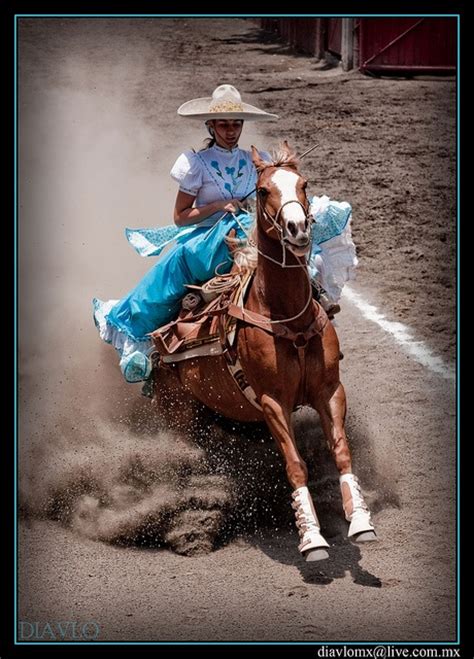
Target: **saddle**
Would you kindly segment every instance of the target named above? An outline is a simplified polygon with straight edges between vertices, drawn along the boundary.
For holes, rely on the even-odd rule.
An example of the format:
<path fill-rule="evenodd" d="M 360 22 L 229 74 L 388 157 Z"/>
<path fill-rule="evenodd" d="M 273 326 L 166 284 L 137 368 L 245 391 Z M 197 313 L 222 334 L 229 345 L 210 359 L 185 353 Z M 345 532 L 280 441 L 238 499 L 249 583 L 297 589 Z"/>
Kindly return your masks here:
<path fill-rule="evenodd" d="M 202 286 L 190 286 L 189 288 L 198 290 L 200 301 L 193 309 L 182 309 L 177 319 L 150 333 L 162 364 L 170 364 L 189 359 L 198 357 L 223 354 L 230 355 L 235 336 L 237 317 L 228 315 L 228 310 L 231 305 L 242 307 L 253 273 L 249 271 L 244 274 L 231 273 L 215 277 Z"/>

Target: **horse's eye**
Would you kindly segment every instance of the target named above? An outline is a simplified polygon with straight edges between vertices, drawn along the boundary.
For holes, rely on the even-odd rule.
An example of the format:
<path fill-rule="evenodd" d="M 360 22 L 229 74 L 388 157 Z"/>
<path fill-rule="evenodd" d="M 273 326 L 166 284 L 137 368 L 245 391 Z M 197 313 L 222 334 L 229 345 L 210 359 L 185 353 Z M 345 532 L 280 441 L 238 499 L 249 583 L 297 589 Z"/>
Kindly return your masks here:
<path fill-rule="evenodd" d="M 264 197 L 268 195 L 268 190 L 267 190 L 264 188 L 258 188 L 257 192 L 259 196 Z"/>

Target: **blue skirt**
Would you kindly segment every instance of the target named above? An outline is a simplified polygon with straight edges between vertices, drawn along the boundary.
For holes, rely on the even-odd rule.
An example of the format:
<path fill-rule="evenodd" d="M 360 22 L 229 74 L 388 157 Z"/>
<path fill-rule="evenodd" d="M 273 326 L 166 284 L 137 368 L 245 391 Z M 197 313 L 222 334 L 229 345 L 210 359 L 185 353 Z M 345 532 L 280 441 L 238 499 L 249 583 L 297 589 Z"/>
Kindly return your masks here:
<path fill-rule="evenodd" d="M 201 284 L 218 274 L 230 272 L 233 262 L 224 238 L 232 229 L 236 229 L 236 237 L 242 240 L 246 236 L 239 223 L 248 231 L 253 221 L 252 215 L 240 213 L 237 221 L 231 214 L 210 226 L 208 220 L 202 224 L 184 228 L 166 227 L 160 230 L 127 231 L 128 239 L 141 255 L 157 255 L 168 243 L 174 243 L 171 247 L 131 291 L 119 301 L 102 301 L 94 298 L 94 318 L 102 338 L 113 345 L 122 354 L 128 354 L 136 350 L 146 351 L 152 347 L 149 333 L 174 319 L 179 312 L 181 300 L 188 291 L 185 284 Z"/>

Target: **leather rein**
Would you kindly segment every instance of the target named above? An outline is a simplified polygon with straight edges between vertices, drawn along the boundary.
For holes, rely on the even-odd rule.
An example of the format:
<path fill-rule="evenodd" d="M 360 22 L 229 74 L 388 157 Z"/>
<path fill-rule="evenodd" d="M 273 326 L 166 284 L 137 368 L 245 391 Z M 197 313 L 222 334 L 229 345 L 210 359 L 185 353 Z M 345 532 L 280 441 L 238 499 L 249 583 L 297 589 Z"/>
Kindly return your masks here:
<path fill-rule="evenodd" d="M 312 305 L 315 312 L 312 321 L 305 331 L 294 332 L 284 323 L 295 319 L 304 313 L 312 299 L 311 284 L 309 290 L 310 297 L 302 311 L 294 317 L 281 320 L 272 320 L 256 312 L 248 311 L 230 303 L 227 313 L 246 323 L 257 327 L 276 336 L 290 340 L 298 351 L 305 349 L 310 339 L 317 334 L 321 334 L 328 320 L 327 316 L 320 305 L 316 303 Z M 257 207 L 263 218 L 271 225 L 266 231 L 267 235 L 272 229 L 276 230 L 282 248 L 283 260 L 279 262 L 258 250 L 262 256 L 274 262 L 282 268 L 292 267 L 305 268 L 301 263 L 286 265 L 286 252 L 287 246 L 283 236 L 283 229 L 279 222 L 283 208 L 290 203 L 296 203 L 300 205 L 305 215 L 305 219 L 313 223 L 314 219 L 305 205 L 297 199 L 287 201 L 280 205 L 274 217 L 267 211 L 265 204 L 259 197 L 257 188 Z"/>

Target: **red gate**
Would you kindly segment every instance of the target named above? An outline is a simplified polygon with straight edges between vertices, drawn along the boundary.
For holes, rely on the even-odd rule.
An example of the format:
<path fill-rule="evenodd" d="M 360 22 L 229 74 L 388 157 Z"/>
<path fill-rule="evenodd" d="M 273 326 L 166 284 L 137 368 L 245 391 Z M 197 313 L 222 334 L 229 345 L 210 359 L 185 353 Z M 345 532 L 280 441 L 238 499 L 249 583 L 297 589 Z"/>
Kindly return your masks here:
<path fill-rule="evenodd" d="M 331 18 L 327 19 L 326 30 L 327 37 L 326 46 L 327 50 L 336 55 L 341 56 L 342 26 L 342 18 Z"/>
<path fill-rule="evenodd" d="M 420 74 L 425 73 L 454 73 L 456 69 L 456 35 L 456 18 L 416 18 L 365 18 L 360 20 L 359 31 L 360 69 L 365 72 L 394 72 Z"/>

